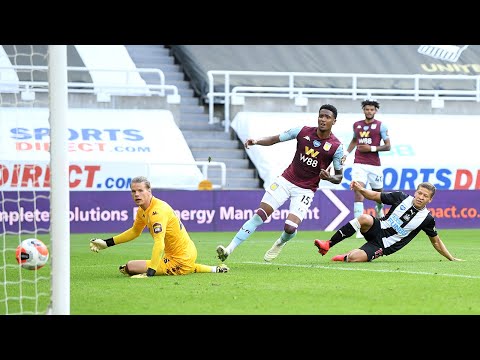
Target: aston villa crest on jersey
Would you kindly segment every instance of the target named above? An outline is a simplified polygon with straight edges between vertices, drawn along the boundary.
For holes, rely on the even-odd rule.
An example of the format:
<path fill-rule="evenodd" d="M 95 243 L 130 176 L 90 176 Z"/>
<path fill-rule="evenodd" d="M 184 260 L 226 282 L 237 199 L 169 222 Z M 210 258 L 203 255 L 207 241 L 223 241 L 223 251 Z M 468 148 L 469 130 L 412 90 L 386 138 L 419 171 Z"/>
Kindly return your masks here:
<path fill-rule="evenodd" d="M 327 142 L 326 141 L 323 147 L 323 148 L 325 151 L 329 151 L 332 145 L 331 143 Z"/>

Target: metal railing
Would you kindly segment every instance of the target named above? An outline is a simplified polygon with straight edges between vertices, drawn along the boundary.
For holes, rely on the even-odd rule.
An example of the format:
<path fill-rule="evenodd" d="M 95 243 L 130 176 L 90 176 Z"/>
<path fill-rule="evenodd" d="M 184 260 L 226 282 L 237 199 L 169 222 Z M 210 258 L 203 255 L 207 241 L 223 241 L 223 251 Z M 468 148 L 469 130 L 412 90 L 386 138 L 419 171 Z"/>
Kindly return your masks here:
<path fill-rule="evenodd" d="M 95 81 L 96 82 L 70 81 L 67 84 L 69 93 L 79 93 L 96 94 L 99 101 L 108 101 L 109 96 L 155 96 L 166 97 L 169 103 L 179 104 L 181 100 L 177 86 L 165 84 L 165 74 L 159 69 L 147 68 L 125 69 L 109 69 L 77 67 L 67 67 L 68 73 L 77 72 L 99 72 L 116 73 L 121 81 L 115 83 Z M 42 71 L 46 73 L 49 67 L 45 66 L 27 66 L 13 65 L 11 66 L 0 66 L 0 92 L 7 93 L 21 93 L 24 100 L 33 100 L 35 92 L 48 92 L 48 81 L 16 80 L 9 77 L 3 80 L 1 74 L 3 70 L 13 70 L 17 73 L 24 72 Z M 143 84 L 133 83 L 132 78 L 132 74 L 143 74 L 153 74 L 158 76 L 159 84 Z M 167 96 L 166 91 L 172 92 Z"/>
<path fill-rule="evenodd" d="M 224 162 L 208 161 L 197 161 L 195 162 L 197 166 L 201 166 L 204 179 L 208 179 L 208 169 L 212 166 L 216 166 L 220 167 L 221 171 L 221 183 L 219 184 L 212 184 L 213 188 L 216 189 L 221 189 L 225 188 L 226 184 L 226 165 Z"/>
<path fill-rule="evenodd" d="M 212 189 L 221 189 L 225 188 L 226 184 L 226 165 L 224 162 L 208 161 L 196 161 L 191 163 L 159 163 L 145 164 L 146 168 L 146 173 L 150 176 L 151 171 L 154 171 L 148 166 L 151 165 L 157 166 L 158 165 L 172 166 L 170 165 L 179 166 L 191 166 L 195 165 L 201 168 L 202 175 L 204 180 L 209 180 L 211 181 L 208 177 L 208 171 L 210 167 L 220 167 L 221 173 L 220 184 L 215 184 L 212 182 Z M 172 185 L 163 188 L 174 189 L 185 189 L 194 190 L 198 188 L 198 184 L 194 184 L 190 186 L 180 185 Z"/>
<path fill-rule="evenodd" d="M 214 112 L 215 98 L 220 98 L 224 106 L 225 119 L 224 120 L 225 132 L 229 132 L 230 122 L 230 105 L 235 104 L 242 104 L 245 97 L 272 97 L 296 99 L 301 98 L 324 98 L 324 97 L 356 100 L 360 98 L 367 98 L 372 97 L 378 99 L 403 100 L 419 101 L 424 100 L 467 101 L 480 102 L 480 75 L 473 76 L 467 75 L 433 75 L 411 74 L 371 74 L 282 72 L 242 71 L 225 71 L 216 70 L 207 72 L 209 84 L 209 90 L 207 97 L 209 104 L 209 123 L 215 123 Z M 237 84 L 241 80 L 252 76 L 260 78 L 276 77 L 277 81 L 284 82 L 284 86 L 230 86 L 234 76 Z M 340 79 L 349 79 L 349 86 L 339 87 L 308 87 L 295 85 L 297 82 L 307 80 L 314 81 L 319 78 L 323 79 L 326 83 Z M 394 88 L 397 84 L 389 88 L 373 87 L 363 87 L 359 84 L 359 80 L 380 80 L 385 84 L 402 80 L 402 89 Z M 444 82 L 453 80 L 459 82 L 461 90 L 449 89 Z M 224 85 L 224 91 L 214 90 L 217 85 Z M 221 81 L 215 85 L 215 79 L 221 77 Z M 434 89 L 431 84 L 432 81 L 437 83 Z"/>

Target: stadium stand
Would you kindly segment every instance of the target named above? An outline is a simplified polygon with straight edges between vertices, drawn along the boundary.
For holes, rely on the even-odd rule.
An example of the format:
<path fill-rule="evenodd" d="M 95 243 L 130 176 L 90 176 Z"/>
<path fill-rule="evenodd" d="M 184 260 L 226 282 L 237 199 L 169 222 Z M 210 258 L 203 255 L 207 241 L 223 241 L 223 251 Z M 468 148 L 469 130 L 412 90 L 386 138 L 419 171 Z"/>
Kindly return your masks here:
<path fill-rule="evenodd" d="M 163 74 L 159 69 L 136 69 L 142 73 L 146 72 L 160 80 L 153 84 L 148 86 L 149 90 L 148 94 L 153 96 L 137 96 L 133 93 L 128 93 L 117 96 L 116 101 L 111 101 L 111 97 L 104 97 L 103 101 L 99 101 L 99 92 L 105 94 L 105 90 L 115 96 L 113 89 L 106 89 L 104 85 L 110 83 L 114 89 L 120 82 L 125 80 L 126 74 L 132 74 L 136 72 L 130 59 L 130 70 L 125 71 L 119 70 L 117 62 L 118 52 L 107 52 L 103 54 L 103 64 L 117 64 L 110 66 L 106 65 L 111 73 L 115 73 L 116 79 L 95 76 L 95 80 L 88 69 L 98 66 L 97 60 L 92 61 L 90 51 L 82 51 L 82 56 L 89 60 L 89 68 L 87 68 L 75 45 L 67 45 L 67 56 L 69 91 L 69 106 L 83 108 L 117 108 L 166 109 L 172 111 L 177 119 L 178 102 L 182 100 L 178 95 L 178 89 L 173 85 L 166 84 L 162 78 Z M 37 93 L 37 97 L 42 95 L 41 87 L 48 81 L 45 69 L 34 70 L 18 68 L 24 66 L 47 67 L 47 45 L 3 45 L 4 52 L 3 61 L 17 67 L 17 73 L 19 81 L 29 82 L 28 86 Z M 5 75 L 8 69 L 2 63 L 1 74 L 2 87 L 9 78 Z M 144 82 L 137 77 L 137 83 L 144 87 Z M 128 52 L 123 52 L 123 58 L 128 57 Z M 121 63 L 125 64 L 129 61 L 124 59 Z M 26 105 L 19 102 L 18 106 Z M 108 49 L 110 45 L 103 46 Z M 131 88 L 134 86 L 126 85 Z"/>
<path fill-rule="evenodd" d="M 121 45 L 111 45 L 107 46 L 101 45 L 74 45 L 89 72 L 91 76 L 96 91 L 106 91 L 111 94 L 128 95 L 149 95 L 149 90 L 146 86 L 146 83 L 140 75 L 125 46 Z M 111 84 L 113 86 L 105 89 L 101 84 L 105 83 Z M 120 73 L 111 70 L 118 70 L 129 71 Z"/>
<path fill-rule="evenodd" d="M 46 54 L 47 49 L 47 45 L 3 45 L 4 52 L 11 61 L 11 65 L 17 65 L 26 66 L 30 65 L 39 66 L 47 66 L 47 58 L 41 54 Z M 67 65 L 70 67 L 86 67 L 76 48 L 75 45 L 67 45 Z M 25 72 L 18 72 L 19 80 L 24 81 L 47 81 L 45 72 L 41 71 Z M 92 78 L 88 72 L 72 72 L 74 71 L 68 73 L 68 81 L 73 82 L 77 82 L 92 83 Z"/>
<path fill-rule="evenodd" d="M 329 77 L 295 77 L 295 87 L 328 88 L 373 88 L 400 91 L 413 88 L 415 81 L 398 75 L 426 77 L 431 76 L 453 76 L 452 78 L 423 80 L 421 85 L 426 90 L 449 91 L 462 90 L 478 94 L 478 60 L 480 56 L 480 46 L 476 45 L 309 45 L 170 45 L 173 55 L 182 65 L 186 74 L 191 80 L 194 89 L 204 102 L 208 103 L 209 83 L 208 72 L 223 70 L 233 71 L 322 73 L 336 75 Z M 230 90 L 239 86 L 267 87 L 272 86 L 286 86 L 285 77 L 271 76 L 246 75 L 241 77 L 231 76 L 229 80 Z M 407 111 L 413 113 L 432 113 L 431 102 L 409 102 L 407 108 L 404 101 L 385 100 L 384 110 L 396 113 Z M 254 101 L 249 98 L 249 102 L 243 107 L 243 111 L 281 111 L 288 110 L 279 99 Z M 461 95 L 455 101 L 446 103 L 443 109 L 434 111 L 445 113 L 479 113 L 478 104 L 471 101 L 461 101 Z M 335 103 L 345 111 L 358 111 L 358 102 L 353 95 L 353 100 L 336 98 Z M 386 78 L 367 77 L 358 80 L 352 85 L 351 79 L 341 74 L 386 74 Z M 214 92 L 221 92 L 225 90 L 225 78 L 215 79 Z M 313 102 L 306 110 L 311 111 L 318 107 L 319 102 Z M 214 97 L 215 104 L 220 104 L 225 100 L 219 97 Z M 479 95 L 472 97 L 475 102 L 480 101 Z M 460 81 L 459 76 L 464 76 L 468 80 Z M 325 96 L 320 102 L 332 99 Z M 222 117 L 222 113 L 217 113 L 217 117 Z"/>
<path fill-rule="evenodd" d="M 144 145 L 140 145 L 142 136 L 139 135 L 137 151 L 149 152 L 142 156 L 146 165 L 173 164 L 174 176 L 169 179 L 163 174 L 162 178 L 167 182 L 157 181 L 157 185 L 166 188 L 182 188 L 194 190 L 203 179 L 200 167 L 205 177 L 209 169 L 214 169 L 218 174 L 218 182 L 212 181 L 214 188 L 223 188 L 226 182 L 224 164 L 214 161 L 208 163 L 195 160 L 183 135 L 178 128 L 179 113 L 178 109 L 181 102 L 169 101 L 168 91 L 173 91 L 173 95 L 178 95 L 177 86 L 166 84 L 163 72 L 158 69 L 145 69 L 137 68 L 123 45 L 88 46 L 67 46 L 68 84 L 71 127 L 87 126 L 86 120 L 96 117 L 97 121 L 90 124 L 90 130 L 72 130 L 73 134 L 88 132 L 102 133 L 103 127 L 112 128 L 115 119 L 124 119 L 123 128 L 130 117 L 132 126 L 140 133 L 144 132 L 150 136 L 156 134 L 157 142 L 150 140 L 145 135 Z M 48 103 L 48 85 L 47 81 L 48 45 L 6 45 L 0 47 L 0 104 L 4 109 L 17 107 L 18 117 L 32 113 L 31 107 L 46 107 Z M 121 157 L 110 156 L 105 162 L 104 172 L 108 172 L 109 162 L 126 161 L 126 156 L 114 152 L 108 152 Z M 156 116 L 157 122 L 150 124 L 150 128 L 145 130 L 144 122 L 136 122 L 135 115 L 142 119 Z M 79 152 L 72 152 L 72 161 L 84 161 Z M 173 146 L 181 152 L 173 158 L 167 149 Z M 104 141 L 112 140 L 111 146 L 118 148 L 116 136 L 106 137 Z M 75 122 L 73 114 L 85 115 L 85 121 Z M 155 84 L 147 83 L 139 74 L 156 80 Z M 33 115 L 30 122 L 23 118 L 26 127 L 34 126 Z M 152 158 L 147 156 L 156 146 L 156 155 Z M 39 111 L 38 121 L 46 121 L 42 117 L 45 112 Z M 167 125 L 170 118 L 175 122 L 176 128 Z M 106 92 L 107 98 L 98 97 L 100 91 Z M 94 156 L 91 161 L 102 161 L 99 156 Z M 93 135 L 84 135 L 85 141 L 89 141 Z M 97 119 L 102 119 L 102 113 L 104 117 L 104 125 Z M 29 156 L 31 152 L 25 151 L 22 155 Z M 79 138 L 72 136 L 72 144 Z M 11 155 L 6 155 L 1 159 L 10 159 Z M 73 74 L 84 74 L 80 78 Z M 138 93 L 139 88 L 146 90 Z M 29 143 L 23 146 L 34 146 Z M 23 111 L 19 108 L 29 108 Z M 98 155 L 103 155 L 104 149 Z M 126 90 L 119 93 L 119 89 Z M 163 136 L 166 140 L 160 141 Z M 42 123 L 44 127 L 49 125 Z"/>
<path fill-rule="evenodd" d="M 206 108 L 194 91 L 191 84 L 183 70 L 182 65 L 176 62 L 169 49 L 161 45 L 125 45 L 137 68 L 159 67 L 164 72 L 166 81 L 177 86 L 182 97 L 182 101 L 179 106 L 178 123 L 196 161 L 215 161 L 224 163 L 226 167 L 226 182 L 225 189 L 259 189 L 260 183 L 256 170 L 250 163 L 241 143 L 233 132 L 225 133 L 220 123 L 210 124 Z M 207 171 L 209 179 L 215 184 L 222 184 L 222 178 L 221 168 L 213 167 Z"/>
<path fill-rule="evenodd" d="M 478 60 L 480 56 L 480 46 L 475 45 L 178 45 L 168 45 L 173 55 L 182 66 L 196 94 L 209 108 L 209 123 L 221 122 L 225 131 L 233 137 L 238 136 L 229 125 L 236 115 L 243 113 L 275 112 L 280 113 L 316 113 L 321 103 L 333 103 L 344 113 L 359 114 L 359 103 L 367 97 L 378 98 L 382 104 L 382 114 L 420 114 L 469 115 L 480 114 L 480 75 Z M 313 94 L 307 103 L 292 101 L 291 94 L 286 93 L 283 99 L 267 87 L 293 87 L 298 88 L 325 89 L 330 92 L 323 95 Z M 236 103 L 224 92 L 243 88 L 241 95 L 251 95 Z M 355 92 L 359 89 L 379 89 L 380 96 L 371 95 L 368 90 Z M 303 75 L 313 74 L 321 76 L 293 76 L 294 72 Z M 236 72 L 246 72 L 240 76 L 234 76 Z M 211 74 L 220 72 L 218 78 Z M 338 89 L 345 90 L 345 94 L 341 93 Z"/>
<path fill-rule="evenodd" d="M 92 68 L 111 65 L 112 69 L 122 64 L 131 69 L 160 69 L 165 76 L 166 83 L 177 87 L 181 98 L 180 104 L 170 104 L 164 97 L 136 96 L 121 96 L 110 102 L 99 102 L 95 94 L 69 94 L 70 107 L 80 108 L 141 109 L 166 109 L 171 111 L 189 146 L 196 161 L 223 161 L 227 167 L 227 189 L 249 189 L 261 187 L 257 169 L 250 161 L 237 134 L 229 125 L 237 113 L 245 112 L 269 112 L 316 113 L 321 103 L 330 102 L 335 104 L 342 113 L 358 113 L 363 94 L 341 98 L 329 94 L 310 98 L 306 105 L 292 101 L 292 97 L 283 98 L 271 96 L 264 87 L 282 87 L 292 73 L 315 74 L 323 76 L 309 77 L 296 76 L 293 82 L 295 87 L 336 89 L 353 87 L 349 74 L 393 75 L 389 79 L 371 77 L 356 79 L 354 85 L 359 88 L 373 87 L 390 91 L 403 91 L 412 87 L 413 79 L 399 78 L 394 75 L 413 75 L 426 76 L 437 75 L 462 76 L 472 80 L 467 82 L 454 79 L 430 80 L 425 87 L 429 89 L 443 91 L 462 91 L 477 94 L 480 84 L 477 60 L 480 56 L 480 46 L 472 45 L 263 45 L 115 45 L 117 51 L 90 58 L 92 46 L 68 45 L 68 63 L 70 67 Z M 455 101 L 440 102 L 440 107 L 433 106 L 433 101 L 422 101 L 382 99 L 382 114 L 480 114 L 480 94 L 472 101 L 462 101 L 461 96 Z M 262 87 L 254 96 L 245 98 L 243 103 L 225 103 L 225 96 L 214 96 L 211 103 L 209 96 L 211 89 L 209 73 L 213 71 L 224 71 L 257 72 L 242 76 L 229 78 L 229 90 L 244 87 Z M 41 45 L 21 45 L 4 45 L 5 53 L 19 65 L 30 63 L 34 65 L 46 65 L 46 58 L 37 54 L 43 54 Z M 88 71 L 79 72 L 69 71 L 69 81 L 80 83 L 95 83 L 98 79 Z M 135 79 L 141 85 L 160 84 L 159 76 L 151 73 L 138 72 Z M 214 92 L 226 91 L 225 79 L 223 75 L 215 79 Z M 216 183 L 220 183 L 221 169 L 213 169 L 208 173 Z M 20 80 L 40 81 L 45 72 L 34 73 L 31 79 L 23 79 L 20 73 Z M 107 60 L 111 54 L 116 54 L 125 60 Z M 259 72 L 273 72 L 279 75 L 259 76 Z M 256 93 L 247 89 L 244 93 Z M 7 70 L 2 70 L 4 79 Z"/>
<path fill-rule="evenodd" d="M 446 60 L 434 67 L 429 65 L 439 59 L 428 54 L 421 46 L 415 45 L 170 45 L 173 55 L 180 61 L 196 92 L 205 100 L 209 89 L 207 72 L 211 70 L 294 72 L 335 73 L 392 74 L 419 74 L 430 75 L 434 72 L 444 74 L 478 75 L 479 72 L 471 68 L 467 64 L 475 64 L 480 56 L 480 45 L 471 45 L 464 49 L 454 67 L 452 62 Z M 277 86 L 282 83 L 274 77 L 266 79 L 253 76 L 251 78 L 237 79 L 231 79 L 231 87 L 241 85 L 264 86 Z M 327 86 L 338 87 L 343 85 L 340 79 L 319 79 L 317 83 L 307 79 L 299 79 L 297 86 Z M 445 88 L 457 88 L 455 81 L 446 81 L 441 84 Z M 391 86 L 387 81 L 376 81 L 375 86 L 384 87 Z M 400 89 L 404 84 L 398 80 L 393 87 Z M 221 90 L 224 85 L 220 82 L 217 89 Z M 433 89 L 440 84 L 432 84 Z"/>

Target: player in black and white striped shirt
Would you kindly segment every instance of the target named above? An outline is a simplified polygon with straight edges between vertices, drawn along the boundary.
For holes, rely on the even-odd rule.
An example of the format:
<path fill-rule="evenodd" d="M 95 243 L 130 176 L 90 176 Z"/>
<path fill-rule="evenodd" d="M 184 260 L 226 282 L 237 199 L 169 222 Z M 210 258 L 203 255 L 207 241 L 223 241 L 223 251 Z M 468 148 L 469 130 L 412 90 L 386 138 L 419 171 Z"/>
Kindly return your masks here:
<path fill-rule="evenodd" d="M 331 261 L 362 262 L 369 262 L 381 256 L 391 255 L 405 246 L 422 230 L 426 233 L 435 249 L 450 261 L 464 261 L 451 255 L 438 235 L 435 226 L 435 219 L 426 207 L 433 199 L 436 189 L 433 184 L 426 182 L 419 184 L 413 196 L 400 191 L 388 192 L 378 192 L 365 189 L 360 182 L 352 181 L 350 186 L 351 190 L 358 191 L 367 199 L 392 206 L 387 215 L 379 219 L 367 214 L 363 214 L 352 220 L 342 227 L 328 241 L 315 240 L 314 244 L 323 256 L 336 244 L 360 231 L 368 242 L 358 249 L 354 249 L 345 254 L 334 256 Z"/>

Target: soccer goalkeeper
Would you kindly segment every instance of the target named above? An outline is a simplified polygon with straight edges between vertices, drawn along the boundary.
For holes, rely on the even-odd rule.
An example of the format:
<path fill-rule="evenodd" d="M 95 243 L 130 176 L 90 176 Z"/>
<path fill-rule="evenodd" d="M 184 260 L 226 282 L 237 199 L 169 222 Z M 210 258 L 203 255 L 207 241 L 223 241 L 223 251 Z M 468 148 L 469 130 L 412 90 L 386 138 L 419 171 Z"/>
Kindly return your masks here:
<path fill-rule="evenodd" d="M 149 180 L 145 177 L 140 176 L 132 179 L 131 186 L 131 192 L 133 200 L 139 207 L 132 227 L 122 233 L 105 240 L 96 238 L 90 240 L 90 247 L 91 251 L 97 252 L 106 248 L 133 240 L 141 235 L 143 230 L 147 225 L 154 242 L 150 260 L 131 260 L 118 268 L 120 272 L 133 278 L 144 278 L 159 275 L 184 275 L 192 273 L 223 273 L 228 272 L 229 268 L 223 264 L 215 266 L 196 264 L 197 250 L 195 245 L 182 223 L 169 204 L 153 196 Z"/>

